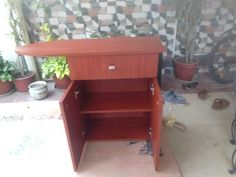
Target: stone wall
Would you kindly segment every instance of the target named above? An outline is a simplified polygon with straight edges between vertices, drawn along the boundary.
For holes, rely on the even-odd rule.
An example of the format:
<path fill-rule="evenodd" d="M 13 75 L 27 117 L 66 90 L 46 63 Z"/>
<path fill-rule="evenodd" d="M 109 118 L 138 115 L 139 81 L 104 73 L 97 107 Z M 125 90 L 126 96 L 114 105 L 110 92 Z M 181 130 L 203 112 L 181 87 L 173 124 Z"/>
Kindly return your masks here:
<path fill-rule="evenodd" d="M 77 39 L 90 37 L 90 34 L 95 32 L 99 35 L 108 34 L 109 36 L 122 34 L 127 36 L 152 34 L 154 35 L 159 34 L 164 44 L 168 49 L 169 54 L 173 45 L 174 22 L 173 24 L 173 17 L 175 13 L 169 10 L 165 4 L 165 0 L 83 0 L 24 0 L 25 6 L 25 15 L 29 22 L 31 36 L 32 42 L 44 40 L 39 28 L 44 23 L 49 23 L 53 33 L 63 39 Z M 198 46 L 197 53 L 202 54 L 207 54 L 211 49 L 212 44 L 219 36 L 222 32 L 232 27 L 236 22 L 236 4 L 235 0 L 208 0 L 202 9 L 202 13 L 201 22 L 198 31 L 198 38 L 195 40 Z M 179 45 L 177 41 L 177 50 Z"/>

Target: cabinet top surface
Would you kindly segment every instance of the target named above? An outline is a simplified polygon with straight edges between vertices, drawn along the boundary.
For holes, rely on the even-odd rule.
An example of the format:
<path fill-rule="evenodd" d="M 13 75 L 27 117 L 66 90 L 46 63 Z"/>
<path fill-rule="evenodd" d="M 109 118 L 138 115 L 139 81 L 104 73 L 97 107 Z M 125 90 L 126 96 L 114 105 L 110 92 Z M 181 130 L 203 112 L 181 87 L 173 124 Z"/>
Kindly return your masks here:
<path fill-rule="evenodd" d="M 47 42 L 42 42 L 30 44 L 16 48 L 16 52 L 18 55 L 41 56 L 64 56 L 97 55 L 109 55 L 132 54 L 136 54 L 161 53 L 165 51 L 165 48 L 162 46 L 160 38 L 157 36 L 150 36 L 146 37 L 118 37 L 99 39 L 90 39 L 68 40 L 58 40 Z"/>

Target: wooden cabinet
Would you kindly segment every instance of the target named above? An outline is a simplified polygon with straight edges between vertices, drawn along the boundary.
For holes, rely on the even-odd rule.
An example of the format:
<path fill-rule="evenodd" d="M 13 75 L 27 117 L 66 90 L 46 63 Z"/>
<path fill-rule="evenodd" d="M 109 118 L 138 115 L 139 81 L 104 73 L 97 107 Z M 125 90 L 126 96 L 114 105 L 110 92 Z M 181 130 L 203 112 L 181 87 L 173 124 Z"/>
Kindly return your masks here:
<path fill-rule="evenodd" d="M 159 85 L 156 79 L 160 54 L 164 51 L 160 41 L 159 37 L 137 37 L 133 38 L 117 37 L 118 38 L 79 40 L 57 41 L 34 44 L 17 48 L 16 53 L 21 54 L 39 56 L 49 56 L 63 55 L 67 56 L 70 69 L 72 82 L 71 83 L 61 99 L 60 104 L 72 160 L 75 172 L 78 167 L 85 142 L 93 140 L 150 140 L 152 144 L 155 169 L 159 168 L 160 136 L 161 132 L 162 110 L 163 102 L 160 91 Z"/>

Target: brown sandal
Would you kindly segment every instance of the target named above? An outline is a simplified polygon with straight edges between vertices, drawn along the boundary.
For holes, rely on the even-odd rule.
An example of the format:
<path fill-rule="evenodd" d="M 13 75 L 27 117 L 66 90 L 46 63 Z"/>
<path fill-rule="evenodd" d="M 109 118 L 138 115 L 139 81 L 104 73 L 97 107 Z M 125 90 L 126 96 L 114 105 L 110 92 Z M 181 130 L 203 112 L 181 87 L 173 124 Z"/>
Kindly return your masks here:
<path fill-rule="evenodd" d="M 231 103 L 227 100 L 222 98 L 216 98 L 213 103 L 212 106 L 213 109 L 217 110 L 221 110 L 227 108 L 230 104 Z"/>

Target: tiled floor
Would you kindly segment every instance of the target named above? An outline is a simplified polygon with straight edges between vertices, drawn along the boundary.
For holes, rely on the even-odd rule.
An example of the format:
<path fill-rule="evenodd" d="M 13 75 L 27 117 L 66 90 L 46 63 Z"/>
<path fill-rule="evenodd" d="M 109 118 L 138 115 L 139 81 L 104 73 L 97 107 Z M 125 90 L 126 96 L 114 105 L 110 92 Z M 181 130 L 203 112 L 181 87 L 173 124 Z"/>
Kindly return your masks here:
<path fill-rule="evenodd" d="M 169 129 L 167 130 L 170 143 L 184 177 L 228 177 L 233 176 L 228 173 L 228 170 L 232 168 L 231 161 L 231 156 L 233 151 L 236 146 L 229 143 L 229 139 L 231 139 L 230 126 L 234 118 L 234 114 L 236 106 L 236 97 L 233 92 L 217 92 L 208 94 L 208 97 L 205 101 L 198 98 L 197 94 L 182 94 L 190 104 L 186 106 L 180 105 L 165 104 L 164 116 L 169 116 L 168 108 L 173 108 L 173 112 L 176 119 L 184 123 L 187 127 L 185 131 L 183 131 L 176 129 Z M 211 106 L 215 98 L 224 98 L 230 101 L 230 105 L 227 109 L 217 111 L 212 109 Z"/>
<path fill-rule="evenodd" d="M 18 102 L 31 101 L 35 101 L 30 95 L 26 92 L 18 92 L 14 91 L 12 94 L 5 96 L 1 96 L 0 94 L 0 103 L 9 103 Z M 48 89 L 49 93 L 46 99 L 47 100 L 51 101 L 54 100 L 59 100 L 64 90 L 57 89 L 53 86 L 56 85 L 52 82 L 48 82 L 47 85 L 48 85 Z M 36 101 L 36 102 L 40 102 L 38 101 Z"/>
<path fill-rule="evenodd" d="M 179 167 L 184 177 L 223 177 L 232 176 L 227 172 L 231 167 L 230 158 L 235 147 L 228 142 L 230 138 L 230 125 L 234 117 L 234 113 L 236 105 L 236 97 L 232 91 L 232 87 L 221 87 L 216 89 L 212 87 L 215 83 L 207 77 L 203 77 L 199 83 L 200 88 L 186 91 L 182 90 L 181 85 L 175 80 L 168 78 L 163 80 L 163 86 L 164 90 L 174 89 L 179 93 L 188 93 L 183 95 L 189 103 L 187 106 L 166 104 L 164 108 L 164 116 L 169 116 L 168 108 L 172 107 L 175 118 L 186 125 L 187 129 L 183 131 L 176 129 L 164 129 L 168 138 L 161 139 L 168 139 L 171 146 L 163 147 L 166 151 L 161 163 L 163 171 L 155 174 L 150 156 L 140 156 L 136 154 L 140 144 L 131 146 L 127 146 L 125 142 L 91 142 L 87 143 L 79 173 L 73 173 L 63 125 L 61 119 L 54 119 L 58 112 L 59 107 L 52 108 L 52 105 L 58 105 L 58 100 L 63 92 L 58 90 L 54 92 L 53 85 L 50 85 L 50 94 L 47 100 L 35 101 L 26 93 L 16 93 L 4 98 L 0 98 L 0 138 L 1 142 L 0 151 L 0 176 L 8 177 L 19 176 L 66 176 L 70 177 L 74 176 L 87 177 L 111 176 L 118 177 L 127 174 L 132 177 L 134 176 L 141 177 L 141 172 L 147 176 L 170 176 L 174 177 L 179 176 L 178 169 L 172 154 L 172 149 L 176 158 Z M 23 156 L 19 155 L 17 150 L 23 137 L 27 136 L 32 133 L 32 140 L 38 141 L 38 137 L 42 137 L 40 142 L 47 142 L 42 144 L 42 151 L 37 151 L 37 148 L 33 150 L 29 148 L 27 152 L 34 152 L 36 149 L 36 153 L 23 153 Z M 211 108 L 213 101 L 218 97 L 230 100 L 230 105 L 226 110 L 216 111 Z M 15 115 L 19 115 L 20 110 L 30 117 L 29 121 L 12 122 L 4 121 L 3 115 L 8 111 L 8 116 Z M 206 88 L 209 92 L 207 100 L 200 100 L 196 94 L 201 88 Z M 33 101 L 24 106 L 22 101 Z M 43 111 L 49 112 L 47 114 L 40 112 Z M 126 152 L 129 156 L 123 156 Z M 17 102 L 15 103 L 6 103 L 8 102 Z M 132 167 L 137 164 L 136 168 Z M 24 107 L 22 111 L 21 105 Z M 49 115 L 50 119 L 46 119 Z M 50 130 L 48 134 L 44 134 Z M 120 156 L 116 156 L 119 152 Z M 45 109 L 41 105 L 45 106 Z"/>
<path fill-rule="evenodd" d="M 197 78 L 198 88 L 193 89 L 189 88 L 188 87 L 185 91 L 182 86 L 182 82 L 177 79 L 170 76 L 171 75 L 164 74 L 162 78 L 162 90 L 166 91 L 171 89 L 174 90 L 179 93 L 196 93 L 200 91 L 201 89 L 205 89 L 209 92 L 225 92 L 232 91 L 233 89 L 233 85 L 231 84 L 220 84 L 213 80 L 211 78 L 208 74 L 209 73 L 200 73 L 198 79 Z"/>
<path fill-rule="evenodd" d="M 143 146 L 144 142 L 140 142 L 136 144 L 129 145 L 124 141 L 92 142 L 88 142 L 86 146 L 81 164 L 79 167 L 79 176 L 82 177 L 125 177 L 123 176 L 132 177 L 181 177 L 180 172 L 175 159 L 172 152 L 169 147 L 166 137 L 162 137 L 162 146 L 164 155 L 161 159 L 161 165 L 159 170 L 157 173 L 154 169 L 152 156 L 148 155 L 139 155 L 139 151 Z"/>
<path fill-rule="evenodd" d="M 186 125 L 187 129 L 183 131 L 176 129 L 167 129 L 168 137 L 176 158 L 184 177 L 207 177 L 211 176 L 218 177 L 222 177 L 233 176 L 228 173 L 228 170 L 232 168 L 231 160 L 231 156 L 235 146 L 229 143 L 229 139 L 231 139 L 230 126 L 234 118 L 234 114 L 236 107 L 236 97 L 233 91 L 233 84 L 220 84 L 212 80 L 207 73 L 200 73 L 198 82 L 199 88 L 183 90 L 181 82 L 167 75 L 163 75 L 162 84 L 162 90 L 166 91 L 171 89 L 183 95 L 186 99 L 189 105 L 174 105 L 166 103 L 164 107 L 164 117 L 168 117 L 170 115 L 169 108 L 173 108 L 173 115 L 177 120 L 182 122 Z M 213 103 L 216 98 L 223 98 L 230 101 L 230 106 L 224 110 L 216 111 L 211 108 Z M 206 100 L 200 100 L 197 94 L 202 89 L 207 90 L 208 96 Z"/>
<path fill-rule="evenodd" d="M 163 137 L 162 146 L 164 155 L 161 159 L 161 167 L 159 172 L 154 171 L 153 158 L 149 155 L 140 155 L 139 151 L 143 146 L 143 142 L 131 145 L 124 141 L 87 142 L 81 163 L 79 167 L 79 172 L 75 173 L 73 169 L 66 138 L 62 120 L 60 117 L 59 101 L 47 100 L 41 101 L 33 101 L 9 103 L 0 103 L 0 140 L 1 144 L 0 149 L 0 176 L 7 177 L 13 177 L 17 176 L 32 177 L 52 176 L 61 177 L 72 177 L 76 176 L 83 177 L 156 177 L 181 177 L 174 155 L 170 149 L 167 137 Z M 162 135 L 165 136 L 165 131 Z"/>

